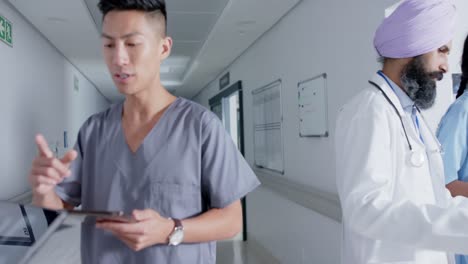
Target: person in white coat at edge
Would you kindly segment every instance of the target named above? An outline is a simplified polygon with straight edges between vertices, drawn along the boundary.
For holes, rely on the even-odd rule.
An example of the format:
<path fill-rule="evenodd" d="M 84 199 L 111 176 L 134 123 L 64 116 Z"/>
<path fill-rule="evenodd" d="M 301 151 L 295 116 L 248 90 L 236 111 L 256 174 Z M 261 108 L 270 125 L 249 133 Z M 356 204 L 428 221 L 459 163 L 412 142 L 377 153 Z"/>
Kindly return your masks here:
<path fill-rule="evenodd" d="M 337 119 L 335 140 L 337 184 L 343 214 L 342 263 L 351 264 L 379 263 L 418 264 L 436 264 L 454 263 L 453 253 L 468 254 L 468 199 L 460 197 L 452 198 L 445 186 L 441 147 L 419 110 L 432 107 L 436 93 L 436 81 L 441 80 L 448 69 L 448 57 L 454 30 L 455 7 L 450 0 L 406 0 L 380 25 L 375 34 L 374 45 L 383 62 L 383 69 L 375 74 L 365 87 L 341 109 Z"/>

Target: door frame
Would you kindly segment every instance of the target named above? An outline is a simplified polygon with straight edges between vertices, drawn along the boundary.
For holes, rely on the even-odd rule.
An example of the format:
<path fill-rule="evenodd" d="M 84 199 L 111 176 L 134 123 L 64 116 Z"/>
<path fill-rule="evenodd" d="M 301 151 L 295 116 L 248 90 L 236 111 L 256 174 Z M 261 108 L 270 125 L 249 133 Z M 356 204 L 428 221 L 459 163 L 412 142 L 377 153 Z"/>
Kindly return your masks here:
<path fill-rule="evenodd" d="M 242 81 L 238 81 L 227 88 L 221 91 L 221 92 L 209 99 L 210 110 L 212 110 L 212 107 L 222 103 L 222 99 L 227 97 L 236 92 L 238 92 L 239 98 L 239 140 L 239 150 L 241 154 L 245 157 L 244 141 L 244 132 L 243 99 Z M 246 200 L 245 196 L 241 201 L 242 206 L 243 218 L 243 241 L 247 241 L 247 231 Z"/>

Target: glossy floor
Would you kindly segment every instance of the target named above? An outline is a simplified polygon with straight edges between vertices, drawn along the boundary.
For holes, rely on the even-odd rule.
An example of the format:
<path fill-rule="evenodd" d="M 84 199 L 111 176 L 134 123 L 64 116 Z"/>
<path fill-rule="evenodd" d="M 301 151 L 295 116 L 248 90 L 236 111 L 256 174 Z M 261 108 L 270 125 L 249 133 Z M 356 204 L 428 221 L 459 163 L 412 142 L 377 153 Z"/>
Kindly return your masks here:
<path fill-rule="evenodd" d="M 80 231 L 79 227 L 75 227 L 66 229 L 56 232 L 44 247 L 34 259 L 33 263 L 43 264 L 60 263 L 79 264 L 80 260 L 79 243 Z M 238 241 L 223 241 L 218 242 L 217 253 L 217 264 L 275 264 L 278 263 L 261 253 L 253 243 Z M 57 261 L 52 263 L 51 260 Z"/>

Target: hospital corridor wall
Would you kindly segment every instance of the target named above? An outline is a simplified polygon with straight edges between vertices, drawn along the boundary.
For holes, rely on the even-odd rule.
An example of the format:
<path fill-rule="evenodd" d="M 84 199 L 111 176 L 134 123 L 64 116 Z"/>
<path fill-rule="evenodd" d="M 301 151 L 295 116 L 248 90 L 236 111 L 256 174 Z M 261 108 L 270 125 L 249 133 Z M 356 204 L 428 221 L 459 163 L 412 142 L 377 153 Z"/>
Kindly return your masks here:
<path fill-rule="evenodd" d="M 229 71 L 232 84 L 241 79 L 243 88 L 245 151 L 246 158 L 262 181 L 262 186 L 247 196 L 247 218 L 248 238 L 282 263 L 295 264 L 309 263 L 330 264 L 340 263 L 341 223 L 341 212 L 335 182 L 334 130 L 336 117 L 340 106 L 367 85 L 367 80 L 381 67 L 372 43 L 375 30 L 385 15 L 385 11 L 398 1 L 379 1 L 303 0 L 240 56 L 198 94 L 193 99 L 207 107 L 209 99 L 219 93 L 219 78 Z M 254 167 L 254 121 L 252 91 L 278 79 L 282 80 L 282 94 L 284 149 L 284 175 Z M 327 73 L 328 111 L 329 137 L 299 137 L 298 83 L 323 73 Z M 428 121 L 434 130 L 453 99 L 451 92 L 451 75 L 447 74 L 445 80 L 439 84 L 437 101 L 434 109 L 430 110 Z M 457 31 L 450 63 L 452 71 L 460 72 L 459 63 L 463 41 L 467 33 L 463 26 Z M 456 1 L 459 14 L 468 13 L 468 2 L 461 0 Z M 458 24 L 463 16 L 458 16 Z"/>
<path fill-rule="evenodd" d="M 104 109 L 109 105 L 109 101 L 100 94 L 92 83 L 87 80 L 44 36 L 8 3 L 4 0 L 0 0 L 0 14 L 11 22 L 13 30 L 13 46 L 0 42 L 0 74 L 2 97 L 0 108 L 2 115 L 0 134 L 0 200 L 16 200 L 29 196 L 30 190 L 27 178 L 32 160 L 37 152 L 34 141 L 35 133 L 43 133 L 54 152 L 56 145 L 59 155 L 64 153 L 64 131 L 66 131 L 68 140 L 68 149 L 74 145 L 79 128 L 89 115 Z"/>

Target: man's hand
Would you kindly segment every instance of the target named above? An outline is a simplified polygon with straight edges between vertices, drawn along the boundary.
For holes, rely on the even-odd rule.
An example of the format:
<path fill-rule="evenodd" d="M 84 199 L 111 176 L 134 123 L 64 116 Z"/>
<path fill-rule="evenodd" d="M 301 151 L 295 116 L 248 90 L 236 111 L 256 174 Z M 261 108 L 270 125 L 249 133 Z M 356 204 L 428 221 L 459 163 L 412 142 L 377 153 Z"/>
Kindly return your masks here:
<path fill-rule="evenodd" d="M 77 155 L 75 150 L 68 151 L 63 158 L 59 159 L 55 158 L 46 141 L 42 135 L 37 135 L 35 140 L 37 145 L 38 153 L 32 164 L 32 168 L 29 176 L 29 180 L 35 197 L 39 199 L 54 191 L 54 187 L 63 180 L 63 179 L 71 174 L 69 167 L 72 161 L 76 159 Z"/>
<path fill-rule="evenodd" d="M 159 244 L 167 244 L 169 235 L 171 234 L 174 228 L 174 223 L 172 220 L 161 217 L 159 213 L 151 209 L 147 209 L 145 210 L 134 210 L 132 214 L 133 218 L 138 222 L 134 223 L 126 223 L 107 221 L 99 221 L 96 223 L 96 227 L 109 231 L 127 245 L 127 246 L 135 251 L 139 251 L 148 247 Z"/>

